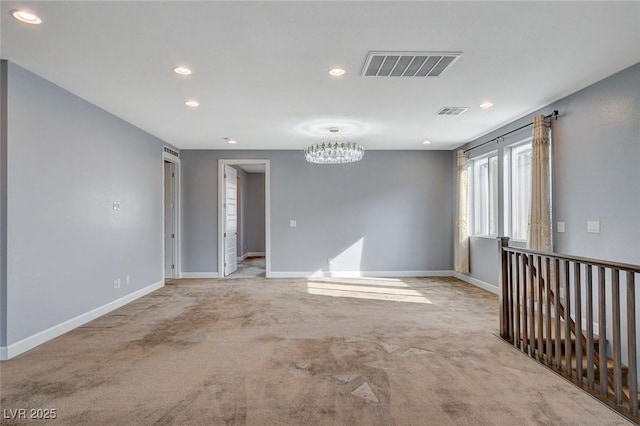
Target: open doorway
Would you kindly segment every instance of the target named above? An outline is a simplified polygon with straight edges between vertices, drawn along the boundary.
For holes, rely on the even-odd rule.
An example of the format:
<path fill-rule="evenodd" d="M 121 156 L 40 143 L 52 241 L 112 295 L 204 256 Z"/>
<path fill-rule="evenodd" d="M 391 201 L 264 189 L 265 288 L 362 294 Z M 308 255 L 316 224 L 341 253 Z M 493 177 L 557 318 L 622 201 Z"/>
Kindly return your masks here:
<path fill-rule="evenodd" d="M 163 270 L 165 279 L 175 279 L 180 278 L 179 227 L 179 215 L 180 211 L 179 206 L 179 171 L 180 161 L 178 157 L 164 152 L 163 155 L 163 214 L 164 218 L 163 231 Z"/>
<path fill-rule="evenodd" d="M 233 278 L 270 277 L 270 272 L 270 184 L 270 160 L 221 160 L 219 161 L 218 208 L 218 276 Z"/>

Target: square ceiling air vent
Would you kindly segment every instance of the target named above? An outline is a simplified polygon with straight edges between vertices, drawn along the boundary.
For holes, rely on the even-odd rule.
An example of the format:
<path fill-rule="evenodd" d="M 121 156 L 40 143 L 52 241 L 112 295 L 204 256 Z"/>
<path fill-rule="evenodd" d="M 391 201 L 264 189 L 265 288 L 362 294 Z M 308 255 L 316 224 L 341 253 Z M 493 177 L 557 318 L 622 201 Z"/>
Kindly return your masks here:
<path fill-rule="evenodd" d="M 460 115 L 467 111 L 470 107 L 443 107 L 438 112 L 437 110 L 436 115 Z"/>
<path fill-rule="evenodd" d="M 451 67 L 463 52 L 369 52 L 362 71 L 362 76 L 390 77 L 438 77 L 447 69 Z"/>

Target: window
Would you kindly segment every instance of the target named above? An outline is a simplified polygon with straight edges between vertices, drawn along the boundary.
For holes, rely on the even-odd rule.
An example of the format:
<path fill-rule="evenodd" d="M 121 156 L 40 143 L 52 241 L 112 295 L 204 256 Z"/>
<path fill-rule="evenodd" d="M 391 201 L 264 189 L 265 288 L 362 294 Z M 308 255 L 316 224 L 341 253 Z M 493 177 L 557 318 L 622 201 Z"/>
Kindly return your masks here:
<path fill-rule="evenodd" d="M 510 238 L 518 240 L 528 240 L 528 225 L 531 191 L 531 142 L 529 139 L 527 142 L 509 147 L 505 151 L 505 176 L 509 176 L 509 182 L 505 182 L 505 189 L 509 188 L 505 193 L 505 214 L 509 227 L 505 230 L 507 234 L 510 232 Z"/>
<path fill-rule="evenodd" d="M 498 234 L 498 158 L 495 153 L 488 156 L 479 158 L 472 160 L 471 187 L 471 214 L 472 234 L 477 235 L 489 235 L 494 236 Z"/>
<path fill-rule="evenodd" d="M 499 181 L 498 170 L 499 172 L 498 152 L 493 152 L 470 160 L 469 181 L 470 194 L 469 207 L 470 235 L 493 236 L 504 235 L 516 240 L 524 241 L 528 240 L 529 215 L 531 192 L 532 145 L 531 137 L 512 145 L 504 147 L 501 152 L 503 165 L 502 181 Z M 499 197 L 503 197 L 500 205 Z"/>

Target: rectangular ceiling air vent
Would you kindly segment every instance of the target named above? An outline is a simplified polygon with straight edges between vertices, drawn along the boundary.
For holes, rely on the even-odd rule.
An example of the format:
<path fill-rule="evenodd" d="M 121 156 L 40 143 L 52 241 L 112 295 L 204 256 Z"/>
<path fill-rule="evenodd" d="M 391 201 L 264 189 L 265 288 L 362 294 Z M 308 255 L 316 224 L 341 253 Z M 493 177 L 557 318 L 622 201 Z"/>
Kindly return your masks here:
<path fill-rule="evenodd" d="M 362 71 L 362 76 L 390 77 L 438 77 L 456 61 L 463 52 L 369 52 Z"/>
<path fill-rule="evenodd" d="M 179 152 L 169 147 L 165 146 L 164 147 L 164 152 L 177 158 L 179 158 L 180 155 Z"/>
<path fill-rule="evenodd" d="M 438 112 L 437 110 L 436 115 L 460 115 L 467 111 L 470 107 L 443 107 Z"/>

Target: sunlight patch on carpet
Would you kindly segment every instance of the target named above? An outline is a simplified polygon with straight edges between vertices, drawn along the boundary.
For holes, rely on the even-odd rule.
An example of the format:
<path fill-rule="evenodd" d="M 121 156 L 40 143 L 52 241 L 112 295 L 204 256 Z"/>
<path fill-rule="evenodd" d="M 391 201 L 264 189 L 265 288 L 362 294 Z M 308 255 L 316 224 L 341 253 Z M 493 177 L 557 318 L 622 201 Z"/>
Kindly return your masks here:
<path fill-rule="evenodd" d="M 379 286 L 342 284 L 338 282 L 321 282 L 312 280 L 307 283 L 307 290 L 309 294 L 325 296 L 374 300 L 417 303 L 428 304 L 433 304 L 430 300 L 417 291 L 412 289 L 402 288 L 392 288 Z"/>

